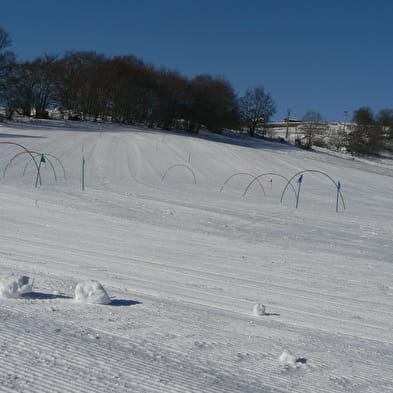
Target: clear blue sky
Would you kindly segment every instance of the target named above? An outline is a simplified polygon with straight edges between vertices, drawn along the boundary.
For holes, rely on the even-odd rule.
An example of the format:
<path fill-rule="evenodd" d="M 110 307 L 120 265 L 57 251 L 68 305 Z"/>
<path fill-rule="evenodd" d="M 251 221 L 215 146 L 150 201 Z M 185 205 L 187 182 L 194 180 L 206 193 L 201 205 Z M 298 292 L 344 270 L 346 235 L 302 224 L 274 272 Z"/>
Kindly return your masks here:
<path fill-rule="evenodd" d="M 375 111 L 386 107 L 393 108 L 393 0 L 333 0 L 329 1 L 309 0 L 241 0 L 161 0 L 2 0 L 0 6 L 0 26 L 10 33 L 13 43 L 12 49 L 20 60 L 29 60 L 45 54 L 62 54 L 68 50 L 92 50 L 109 56 L 132 54 L 156 65 L 176 70 L 189 77 L 205 73 L 224 76 L 230 81 L 239 95 L 243 95 L 246 88 L 262 85 L 270 92 L 277 106 L 276 120 L 284 118 L 289 107 L 294 118 L 301 118 L 307 110 L 318 110 L 325 120 L 342 120 L 344 111 L 348 111 L 350 119 L 352 111 L 362 106 L 369 106 Z"/>

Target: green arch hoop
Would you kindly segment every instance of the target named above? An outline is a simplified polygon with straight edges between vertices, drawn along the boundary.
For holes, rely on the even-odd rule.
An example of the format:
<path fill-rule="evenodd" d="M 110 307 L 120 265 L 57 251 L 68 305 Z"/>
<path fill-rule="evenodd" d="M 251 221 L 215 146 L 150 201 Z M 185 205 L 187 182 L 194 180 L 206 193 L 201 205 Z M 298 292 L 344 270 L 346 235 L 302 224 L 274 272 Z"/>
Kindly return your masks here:
<path fill-rule="evenodd" d="M 31 152 L 22 145 L 13 142 L 3 141 L 5 142 L 0 142 L 0 144 L 6 144 L 15 145 L 22 148 L 25 152 L 29 154 L 34 162 L 37 170 L 37 180 L 40 180 L 39 181 L 40 185 L 42 184 L 41 179 L 40 173 L 39 166 L 36 161 L 34 157 Z M 35 182 L 35 187 L 37 187 L 37 181 Z"/>
<path fill-rule="evenodd" d="M 43 153 L 41 153 L 35 152 L 36 157 L 40 156 L 42 158 L 43 155 L 44 157 L 44 158 L 50 165 L 52 169 L 56 183 L 57 181 L 57 175 L 54 166 L 49 158 Z M 23 174 L 24 176 L 27 169 L 27 168 L 31 161 L 31 158 L 26 164 L 23 171 Z"/>
<path fill-rule="evenodd" d="M 56 172 L 55 171 L 54 166 L 49 158 L 50 157 L 54 159 L 55 159 L 62 169 L 63 173 L 63 177 L 66 181 L 66 172 L 64 167 L 62 163 L 57 157 L 53 155 L 48 153 L 44 153 L 34 152 L 36 154 L 36 158 L 39 154 L 39 156 L 43 155 L 44 157 L 49 163 L 52 167 L 54 172 L 55 178 L 57 180 Z M 24 169 L 23 174 L 24 175 L 28 165 L 30 164 L 31 160 L 30 158 L 30 161 L 26 164 Z"/>
<path fill-rule="evenodd" d="M 253 180 L 256 180 L 260 186 L 263 192 L 264 196 L 266 195 L 264 188 L 261 182 L 253 175 L 249 173 L 243 172 L 238 172 L 240 173 L 236 173 L 230 176 L 226 179 L 219 192 L 221 193 L 223 190 L 225 186 L 232 178 L 240 175 L 244 175 L 249 176 L 253 178 Z M 244 194 L 243 195 L 244 197 Z"/>
<path fill-rule="evenodd" d="M 47 160 L 51 167 L 54 174 L 55 179 L 57 182 L 57 176 L 54 165 L 53 164 L 49 157 L 50 157 L 56 160 L 61 167 L 63 171 L 63 175 L 65 180 L 66 178 L 66 174 L 65 169 L 63 165 L 59 159 L 55 156 L 51 154 L 47 153 L 42 153 L 34 151 L 22 151 L 13 156 L 5 167 L 3 173 L 3 177 L 5 177 L 7 171 L 9 166 L 12 164 L 13 160 L 22 155 L 23 154 L 30 154 L 31 158 L 30 159 L 26 164 L 23 171 L 24 176 L 28 166 L 33 159 L 33 155 L 36 157 L 41 156 L 45 156 L 43 157 Z"/>
<path fill-rule="evenodd" d="M 164 180 L 168 172 L 172 169 L 176 167 L 183 167 L 187 169 L 192 173 L 194 181 L 194 184 L 196 184 L 196 177 L 194 171 L 188 166 L 184 164 L 176 164 L 171 166 L 165 171 L 165 172 L 162 177 L 162 180 Z"/>
<path fill-rule="evenodd" d="M 269 173 L 264 173 L 257 176 L 249 183 L 245 190 L 243 194 L 244 197 L 248 191 L 248 190 L 255 181 L 258 181 L 258 179 L 264 176 L 277 176 L 282 178 L 287 182 L 289 181 L 288 178 L 280 174 L 272 172 L 267 172 Z M 292 184 L 290 183 L 291 186 L 294 192 L 296 199 L 296 191 Z"/>

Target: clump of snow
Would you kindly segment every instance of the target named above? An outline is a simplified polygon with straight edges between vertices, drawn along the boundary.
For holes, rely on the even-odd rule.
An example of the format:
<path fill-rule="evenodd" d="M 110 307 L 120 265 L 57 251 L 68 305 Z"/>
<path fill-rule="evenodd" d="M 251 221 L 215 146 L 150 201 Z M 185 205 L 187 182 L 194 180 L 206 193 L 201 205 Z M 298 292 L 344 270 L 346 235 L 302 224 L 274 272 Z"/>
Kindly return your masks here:
<path fill-rule="evenodd" d="M 261 316 L 265 315 L 265 311 L 266 309 L 264 305 L 260 303 L 258 303 L 254 305 L 253 310 L 253 315 L 257 316 Z"/>
<path fill-rule="evenodd" d="M 0 279 L 0 298 L 17 298 L 21 297 L 25 293 L 32 292 L 33 283 L 34 281 L 27 276 L 23 276 L 17 275 L 12 274 L 12 275 Z"/>
<path fill-rule="evenodd" d="M 289 351 L 285 350 L 284 350 L 280 356 L 279 361 L 286 366 L 293 367 L 299 367 L 303 364 L 307 364 L 307 359 L 305 358 L 297 358 L 290 353 Z"/>
<path fill-rule="evenodd" d="M 286 350 L 284 350 L 281 355 L 280 354 L 279 360 L 282 364 L 291 366 L 296 367 L 296 359 L 291 353 Z"/>
<path fill-rule="evenodd" d="M 76 302 L 82 303 L 99 304 L 109 304 L 111 301 L 106 291 L 103 287 L 98 281 L 94 280 L 89 280 L 84 282 L 78 283 L 75 289 L 75 294 L 74 298 Z"/>

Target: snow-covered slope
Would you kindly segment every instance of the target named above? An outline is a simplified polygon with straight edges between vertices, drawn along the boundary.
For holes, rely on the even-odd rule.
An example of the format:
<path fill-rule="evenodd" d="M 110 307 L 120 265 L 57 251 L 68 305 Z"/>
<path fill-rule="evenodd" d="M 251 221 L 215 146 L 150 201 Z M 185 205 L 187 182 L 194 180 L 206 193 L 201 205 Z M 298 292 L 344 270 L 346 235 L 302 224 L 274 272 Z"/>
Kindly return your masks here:
<path fill-rule="evenodd" d="M 0 392 L 250 392 L 393 392 L 393 260 L 393 165 L 299 150 L 283 144 L 237 137 L 193 136 L 96 123 L 38 122 L 0 124 L 0 142 L 18 143 L 35 152 L 44 153 L 51 162 L 41 163 L 42 186 L 34 187 L 37 171 L 29 155 L 16 145 L 0 143 L 0 168 L 6 172 L 0 183 L 0 278 L 13 274 L 34 279 L 33 291 L 18 298 L 0 298 Z M 74 301 L 76 285 L 91 279 L 100 282 L 111 299 L 111 304 L 87 304 Z M 324 172 L 341 185 L 346 208 L 336 213 L 336 189 L 329 177 L 317 172 L 304 172 L 299 208 L 295 210 L 295 193 L 290 186 L 280 202 L 286 178 L 308 169 Z M 85 191 L 81 191 L 81 157 L 86 156 Z M 242 196 L 252 177 L 266 173 L 276 174 L 263 176 Z M 254 313 L 256 305 L 265 305 L 265 313 Z"/>

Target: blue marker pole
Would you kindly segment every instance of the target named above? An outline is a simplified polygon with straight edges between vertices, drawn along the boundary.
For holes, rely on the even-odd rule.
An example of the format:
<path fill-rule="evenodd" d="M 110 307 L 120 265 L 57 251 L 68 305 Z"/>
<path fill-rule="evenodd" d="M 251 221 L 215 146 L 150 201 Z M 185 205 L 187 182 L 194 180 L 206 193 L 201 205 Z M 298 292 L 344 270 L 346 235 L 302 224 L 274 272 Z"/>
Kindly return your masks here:
<path fill-rule="evenodd" d="M 303 176 L 302 174 L 298 179 L 297 181 L 298 185 L 298 188 L 296 202 L 296 209 L 298 208 L 299 200 L 300 193 L 301 187 Z"/>
<path fill-rule="evenodd" d="M 85 163 L 86 161 L 84 156 L 82 156 L 82 162 L 81 179 L 82 191 L 86 190 L 85 189 Z"/>
<path fill-rule="evenodd" d="M 336 212 L 338 212 L 338 211 L 339 195 L 341 187 L 341 185 L 340 181 L 338 181 L 337 186 L 336 204 Z"/>

